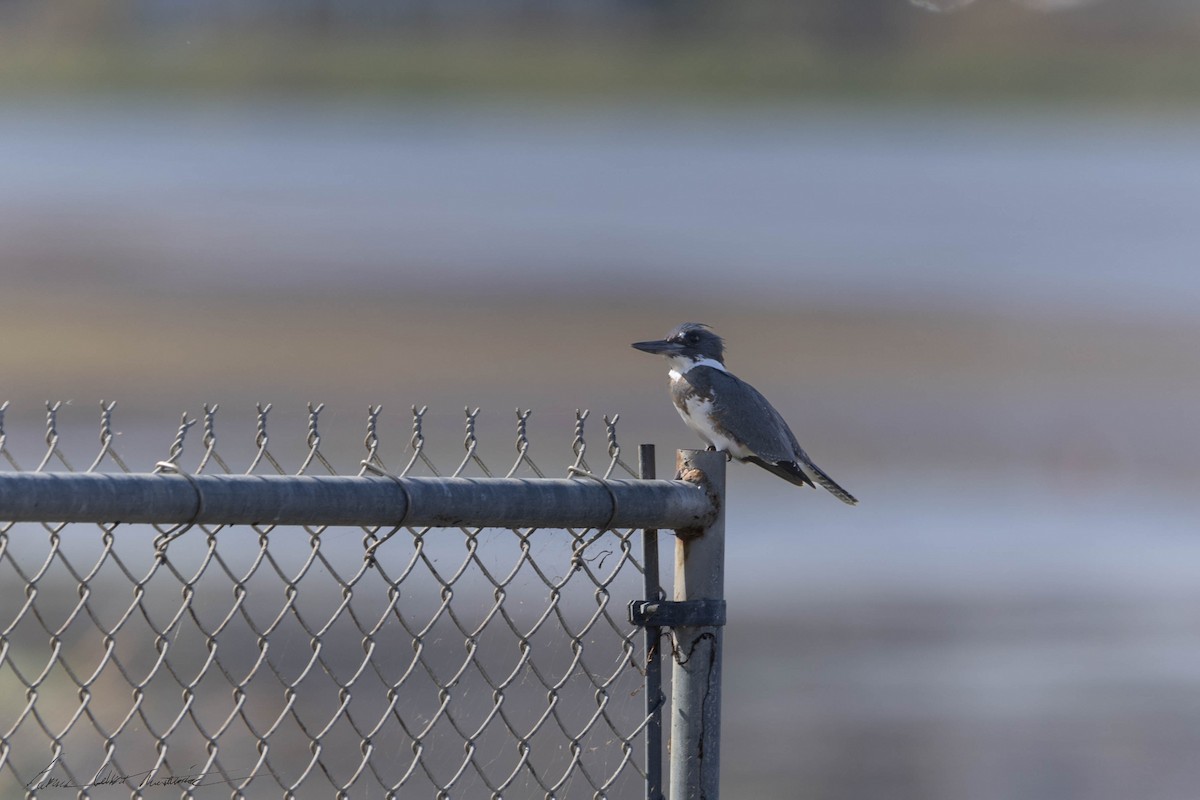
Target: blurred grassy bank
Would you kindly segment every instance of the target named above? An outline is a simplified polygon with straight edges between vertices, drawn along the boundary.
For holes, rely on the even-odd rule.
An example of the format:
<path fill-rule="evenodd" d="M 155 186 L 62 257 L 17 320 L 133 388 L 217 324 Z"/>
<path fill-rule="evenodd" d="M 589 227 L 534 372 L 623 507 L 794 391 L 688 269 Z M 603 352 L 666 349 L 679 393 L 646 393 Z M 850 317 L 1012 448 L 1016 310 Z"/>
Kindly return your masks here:
<path fill-rule="evenodd" d="M 0 37 L 0 91 L 11 94 L 106 91 L 301 94 L 376 95 L 505 94 L 579 100 L 645 96 L 695 100 L 772 99 L 874 101 L 1076 102 L 1083 104 L 1175 105 L 1200 101 L 1200 65 L 1194 41 L 1117 46 L 1034 38 L 1015 47 L 1013 42 L 970 39 L 881 48 L 827 48 L 790 37 L 650 37 L 466 35 L 446 36 L 319 37 L 275 35 L 209 37 L 202 34 L 129 40 L 100 37 L 62 42 L 54 38 Z"/>
<path fill-rule="evenodd" d="M 1065 488 L 1130 482 L 1182 487 L 1195 480 L 1194 437 L 1180 434 L 1165 397 L 1187 404 L 1194 375 L 1200 374 L 1199 331 L 1186 321 L 1120 324 L 1093 318 L 987 316 L 943 311 L 802 306 L 773 309 L 747 305 L 589 297 L 587 303 L 553 298 L 425 296 L 379 291 L 360 296 L 320 294 L 163 294 L 95 288 L 76 291 L 11 288 L 0 324 L 0 357 L 5 365 L 4 396 L 31 436 L 45 399 L 73 400 L 69 413 L 91 425 L 99 399 L 119 400 L 124 419 L 146 414 L 171 417 L 209 401 L 248 411 L 255 402 L 275 401 L 301 415 L 303 401 L 324 402 L 356 418 L 365 407 L 382 402 L 401 425 L 414 402 L 458 419 L 464 404 L 484 406 L 507 432 L 512 407 L 533 408 L 537 419 L 568 432 L 575 407 L 624 415 L 628 440 L 660 441 L 672 447 L 690 443 L 664 396 L 663 364 L 630 350 L 629 341 L 659 336 L 683 318 L 710 322 L 728 339 L 730 364 L 774 399 L 787 416 L 804 420 L 803 438 L 813 452 L 837 451 L 843 463 L 901 470 L 921 467 L 1033 471 L 1056 476 Z"/>

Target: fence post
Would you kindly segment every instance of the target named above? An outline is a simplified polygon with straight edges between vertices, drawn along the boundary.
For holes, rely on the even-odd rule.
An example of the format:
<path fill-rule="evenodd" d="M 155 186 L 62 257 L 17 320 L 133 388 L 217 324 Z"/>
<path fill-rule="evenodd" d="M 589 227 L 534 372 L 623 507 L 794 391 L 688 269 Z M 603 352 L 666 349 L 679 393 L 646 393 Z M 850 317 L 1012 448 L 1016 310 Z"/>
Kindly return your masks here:
<path fill-rule="evenodd" d="M 666 698 L 662 691 L 662 626 L 647 624 L 644 630 L 644 639 L 646 666 L 646 689 L 645 708 L 647 720 L 644 751 L 646 775 L 645 800 L 665 800 L 663 793 L 663 710 L 666 706 Z M 658 529 L 646 528 L 642 532 L 643 540 L 644 600 L 654 602 L 663 600 L 660 571 Z M 641 444 L 639 448 L 639 478 L 646 480 L 656 479 L 655 444 Z"/>
<path fill-rule="evenodd" d="M 696 608 L 696 623 L 672 627 L 671 647 L 673 656 L 670 756 L 670 800 L 717 800 L 719 793 L 719 766 L 722 628 L 724 621 L 724 509 L 726 457 L 724 453 L 682 449 L 677 455 L 677 468 L 680 479 L 704 485 L 713 498 L 718 513 L 706 528 L 677 531 L 674 582 L 674 601 Z"/>

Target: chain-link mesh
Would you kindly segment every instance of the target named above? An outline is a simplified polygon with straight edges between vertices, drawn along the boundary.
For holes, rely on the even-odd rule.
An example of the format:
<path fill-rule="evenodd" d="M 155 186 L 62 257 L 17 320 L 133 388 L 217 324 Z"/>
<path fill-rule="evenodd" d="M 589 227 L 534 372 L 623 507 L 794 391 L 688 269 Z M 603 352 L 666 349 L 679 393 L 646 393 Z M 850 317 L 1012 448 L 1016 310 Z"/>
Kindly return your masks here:
<path fill-rule="evenodd" d="M 643 569 L 636 531 L 618 530 L 60 524 L 0 523 L 0 795 L 140 797 L 166 792 L 185 797 L 548 797 L 639 797 L 646 775 L 639 744 L 646 731 L 643 643 L 625 613 L 626 602 L 643 594 Z M 384 462 L 378 406 L 369 409 L 360 474 L 543 477 L 530 452 L 528 411 L 517 410 L 515 459 L 494 473 L 479 456 L 478 409 L 467 409 L 461 460 L 441 474 L 426 445 L 425 408 L 413 408 L 409 441 L 394 465 Z M 157 472 L 231 473 L 237 468 L 218 449 L 218 408 L 206 406 L 199 420 L 185 414 Z M 632 472 L 616 444 L 616 418 L 604 418 L 607 443 L 593 471 L 583 433 L 588 412 L 577 412 L 569 472 L 583 479 Z M 249 474 L 288 473 L 271 448 L 268 405 L 258 407 Z M 321 406 L 309 407 L 305 454 L 293 473 L 336 474 L 322 447 Z M 100 449 L 83 471 L 131 471 L 114 445 L 113 403 L 101 403 Z M 35 471 L 76 471 L 59 440 L 59 404 L 47 404 L 45 446 Z M 6 443 L 3 405 L 0 409 L 0 469 L 19 471 L 26 467 Z"/>

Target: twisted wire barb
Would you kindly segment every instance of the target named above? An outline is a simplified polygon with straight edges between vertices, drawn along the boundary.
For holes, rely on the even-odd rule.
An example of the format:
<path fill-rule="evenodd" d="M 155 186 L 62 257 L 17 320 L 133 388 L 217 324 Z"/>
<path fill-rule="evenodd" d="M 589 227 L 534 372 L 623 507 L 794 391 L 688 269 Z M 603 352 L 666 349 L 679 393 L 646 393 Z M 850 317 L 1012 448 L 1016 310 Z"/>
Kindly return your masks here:
<path fill-rule="evenodd" d="M 518 455 L 516 460 L 505 477 L 512 477 L 523 464 L 527 464 L 534 473 L 540 478 L 545 478 L 544 474 L 529 455 L 530 444 L 527 431 L 528 420 L 532 412 L 531 409 L 522 410 L 518 407 L 516 411 L 517 421 L 517 434 L 515 444 Z"/>
<path fill-rule="evenodd" d="M 630 465 L 625 462 L 620 458 L 621 448 L 617 440 L 616 430 L 620 415 L 616 414 L 610 418 L 607 414 L 603 417 L 608 445 L 609 464 L 604 474 L 605 479 L 610 478 L 615 468 L 619 466 L 630 476 L 637 476 L 637 471 Z"/>
<path fill-rule="evenodd" d="M 425 452 L 425 439 L 423 431 L 423 419 L 428 409 L 427 405 L 419 408 L 415 405 L 411 407 L 412 417 L 412 430 L 409 444 L 412 450 L 411 458 L 399 474 L 408 475 L 418 459 L 422 461 L 433 476 L 439 476 L 440 474 L 436 466 Z"/>
<path fill-rule="evenodd" d="M 255 444 L 258 449 L 250 465 L 246 470 L 246 474 L 252 474 L 263 459 L 267 460 L 278 474 L 284 474 L 285 470 L 270 452 L 268 448 L 269 437 L 267 431 L 267 418 L 274 405 L 268 402 L 265 406 L 259 402 L 256 406 L 256 427 Z"/>
<path fill-rule="evenodd" d="M 59 435 L 57 429 L 57 415 L 63 404 L 61 401 L 47 401 L 46 406 L 47 410 L 46 419 L 46 431 L 44 439 L 47 449 L 40 463 L 34 471 L 39 472 L 43 471 L 52 458 L 56 457 L 68 471 L 74 471 L 74 469 L 59 448 Z"/>
<path fill-rule="evenodd" d="M 107 454 L 122 471 L 127 473 L 130 471 L 128 467 L 117 453 L 113 445 L 116 435 L 113 430 L 112 421 L 112 413 L 116 406 L 116 402 L 107 403 L 101 399 L 100 403 L 101 413 L 101 419 L 99 436 L 101 444 L 101 449 L 86 472 L 94 472 Z"/>
<path fill-rule="evenodd" d="M 475 408 L 473 412 L 469 406 L 464 409 L 466 417 L 465 425 L 464 446 L 466 453 L 463 459 L 452 473 L 452 477 L 459 477 L 470 463 L 477 465 L 486 476 L 491 477 L 491 472 L 477 454 L 478 442 L 476 431 L 476 421 L 481 409 Z"/>
<path fill-rule="evenodd" d="M 157 463 L 153 471 L 157 473 L 165 471 L 178 471 L 178 459 L 182 456 L 187 432 L 196 424 L 197 419 L 189 418 L 187 412 L 183 412 L 181 419 L 175 438 L 169 448 L 167 458 Z"/>
<path fill-rule="evenodd" d="M 319 450 L 321 438 L 318 428 L 319 415 L 325 407 L 324 402 L 314 407 L 312 403 L 308 403 L 308 431 L 306 442 L 309 448 L 307 455 L 296 474 L 304 474 L 314 459 L 318 460 L 327 470 L 331 474 L 336 474 L 336 470 Z"/>
<path fill-rule="evenodd" d="M 586 409 L 576 409 L 574 435 L 571 447 L 575 457 L 575 461 L 568 469 L 569 475 L 580 474 L 590 474 L 591 470 L 586 461 L 585 457 L 587 446 L 584 433 L 585 423 L 590 411 Z"/>
<path fill-rule="evenodd" d="M 368 407 L 367 433 L 364 439 L 364 445 L 367 451 L 367 456 L 358 473 L 361 477 L 370 465 L 386 473 L 386 466 L 378 454 L 380 443 L 378 432 L 378 419 L 382 409 L 382 405 L 373 405 Z"/>
<path fill-rule="evenodd" d="M 195 470 L 197 474 L 202 473 L 207 466 L 210 460 L 217 463 L 225 474 L 231 473 L 231 469 L 216 451 L 217 438 L 215 426 L 215 417 L 220 405 L 204 403 L 203 408 L 203 428 L 202 441 L 204 452 L 200 461 Z"/>

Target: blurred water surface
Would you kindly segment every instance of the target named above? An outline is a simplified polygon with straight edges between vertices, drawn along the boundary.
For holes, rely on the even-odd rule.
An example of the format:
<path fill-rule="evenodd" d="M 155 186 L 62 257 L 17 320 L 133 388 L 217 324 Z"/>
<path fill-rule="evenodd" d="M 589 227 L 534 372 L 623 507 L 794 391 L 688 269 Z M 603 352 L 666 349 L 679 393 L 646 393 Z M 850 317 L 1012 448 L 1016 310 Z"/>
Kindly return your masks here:
<path fill-rule="evenodd" d="M 91 269 L 161 286 L 236 289 L 286 286 L 545 291 L 603 285 L 616 292 L 654 290 L 695 297 L 777 302 L 816 297 L 843 303 L 949 303 L 988 308 L 1091 309 L 1115 315 L 1192 311 L 1200 297 L 1200 280 L 1192 266 L 1198 235 L 1190 216 L 1200 184 L 1200 117 L 906 108 L 632 105 L 567 109 L 509 103 L 364 105 L 275 101 L 173 105 L 113 98 L 82 103 L 29 102 L 0 106 L 0 252 L 21 271 L 87 271 L 76 256 L 85 247 Z"/>

